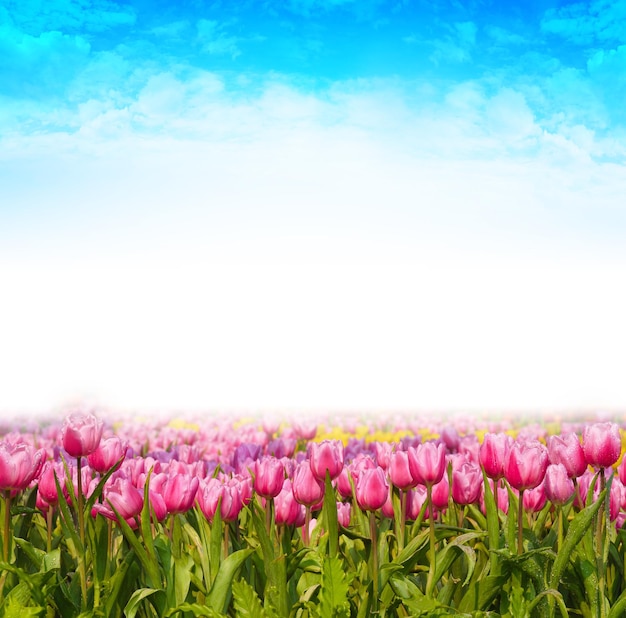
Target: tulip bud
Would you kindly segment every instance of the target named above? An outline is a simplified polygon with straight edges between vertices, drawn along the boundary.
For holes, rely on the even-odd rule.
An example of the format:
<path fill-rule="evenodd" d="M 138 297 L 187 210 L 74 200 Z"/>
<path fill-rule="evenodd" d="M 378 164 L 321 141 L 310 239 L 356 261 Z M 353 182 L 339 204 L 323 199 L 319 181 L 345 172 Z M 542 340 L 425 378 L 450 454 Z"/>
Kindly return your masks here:
<path fill-rule="evenodd" d="M 564 505 L 573 495 L 575 491 L 575 487 L 566 467 L 561 463 L 549 465 L 546 471 L 544 483 L 544 487 L 547 498 L 553 503 L 559 505 Z"/>
<path fill-rule="evenodd" d="M 616 463 L 620 456 L 621 452 L 621 437 L 617 424 L 608 422 L 590 424 L 586 425 L 583 430 L 583 440 L 582 447 L 587 463 L 596 469 L 609 467 Z"/>
<path fill-rule="evenodd" d="M 409 456 L 407 451 L 394 451 L 389 458 L 389 464 L 387 470 L 392 484 L 402 490 L 406 490 L 414 487 L 418 484 L 411 473 L 409 462 Z"/>
<path fill-rule="evenodd" d="M 412 475 L 415 481 L 420 484 L 431 486 L 440 481 L 444 474 L 446 465 L 445 452 L 445 445 L 442 443 L 436 443 L 431 441 L 420 444 L 416 448 L 411 447 L 408 449 L 409 467 Z"/>
<path fill-rule="evenodd" d="M 482 486 L 483 478 L 481 469 L 476 465 L 466 460 L 458 468 L 453 470 L 452 479 L 452 496 L 455 503 L 461 505 L 465 505 L 472 504 L 478 501 L 482 490 Z"/>
<path fill-rule="evenodd" d="M 273 498 L 281 492 L 285 477 L 285 471 L 282 461 L 270 456 L 255 462 L 255 469 L 254 488 L 257 494 L 266 498 Z"/>
<path fill-rule="evenodd" d="M 507 481 L 511 486 L 520 491 L 534 488 L 542 482 L 548 465 L 548 453 L 546 447 L 538 441 L 515 441 L 511 446 L 507 454 L 505 464 L 505 477 Z"/>
<path fill-rule="evenodd" d="M 581 477 L 587 467 L 587 462 L 578 435 L 573 432 L 563 434 L 547 436 L 547 447 L 551 464 L 562 464 L 565 468 L 570 479 Z"/>
<path fill-rule="evenodd" d="M 65 450 L 71 457 L 79 457 L 86 456 L 92 453 L 97 449 L 100 442 L 103 430 L 103 423 L 90 413 L 85 413 L 75 412 L 65 418 L 62 430 L 62 442 Z"/>
<path fill-rule="evenodd" d="M 507 452 L 514 440 L 508 435 L 503 433 L 496 434 L 492 433 L 485 434 L 483 442 L 480 447 L 479 454 L 480 463 L 484 469 L 487 476 L 492 479 L 498 480 L 504 476 L 504 470 Z"/>
<path fill-rule="evenodd" d="M 324 483 L 317 478 L 313 473 L 309 461 L 305 460 L 298 464 L 292 479 L 292 490 L 295 498 L 298 503 L 308 506 L 312 506 L 316 504 L 323 498 L 325 489 Z"/>
<path fill-rule="evenodd" d="M 0 442 L 0 490 L 13 490 L 22 491 L 28 487 L 32 481 L 40 475 L 44 463 L 45 453 L 43 449 L 37 450 L 32 446 L 23 442 L 10 442 L 6 441 Z"/>
<path fill-rule="evenodd" d="M 128 447 L 122 441 L 119 437 L 115 436 L 102 440 L 97 448 L 93 452 L 88 455 L 88 461 L 90 466 L 95 470 L 101 473 L 104 473 L 111 469 L 121 458 L 125 456 Z"/>
<path fill-rule="evenodd" d="M 370 511 L 379 509 L 384 505 L 387 500 L 389 493 L 389 487 L 387 483 L 383 469 L 377 466 L 375 468 L 363 470 L 360 474 L 356 484 L 355 490 L 357 502 L 361 509 Z"/>
<path fill-rule="evenodd" d="M 310 442 L 308 449 L 311 469 L 315 477 L 321 481 L 325 481 L 327 471 L 331 479 L 337 478 L 343 468 L 344 462 L 344 448 L 342 442 L 338 440 L 325 440 L 319 443 Z"/>

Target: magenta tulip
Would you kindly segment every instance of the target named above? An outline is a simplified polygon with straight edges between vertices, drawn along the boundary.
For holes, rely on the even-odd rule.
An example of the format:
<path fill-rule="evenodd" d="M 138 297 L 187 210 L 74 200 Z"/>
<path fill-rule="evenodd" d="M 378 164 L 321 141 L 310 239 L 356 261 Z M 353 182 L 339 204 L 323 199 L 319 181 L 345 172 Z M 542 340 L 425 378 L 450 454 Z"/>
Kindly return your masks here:
<path fill-rule="evenodd" d="M 419 444 L 416 448 L 411 447 L 408 449 L 409 467 L 413 478 L 420 484 L 431 486 L 439 482 L 442 478 L 446 469 L 445 446 L 443 443 L 436 443 L 432 441 Z"/>
<path fill-rule="evenodd" d="M 355 489 L 356 499 L 358 504 L 361 509 L 369 511 L 373 511 L 382 507 L 387 500 L 389 493 L 389 487 L 387 483 L 383 469 L 378 466 L 374 468 L 366 469 L 361 472 L 358 478 Z"/>
<path fill-rule="evenodd" d="M 583 428 L 583 435 L 582 446 L 586 461 L 588 464 L 597 469 L 604 468 L 608 468 L 618 461 L 621 453 L 621 436 L 617 424 L 609 422 L 589 424 Z"/>
<path fill-rule="evenodd" d="M 547 467 L 544 483 L 544 488 L 547 498 L 553 503 L 559 505 L 564 505 L 574 495 L 575 487 L 571 477 L 565 465 L 561 463 L 551 464 Z"/>
<path fill-rule="evenodd" d="M 508 450 L 505 463 L 505 478 L 510 485 L 519 491 L 531 489 L 537 486 L 543 481 L 549 461 L 546 447 L 538 441 L 518 441 L 514 442 Z"/>
<path fill-rule="evenodd" d="M 498 480 L 504 476 L 504 471 L 507 452 L 513 443 L 513 439 L 509 435 L 502 433 L 486 433 L 480 446 L 479 455 L 480 462 L 485 471 L 486 475 L 491 479 Z"/>
<path fill-rule="evenodd" d="M 325 489 L 324 483 L 314 475 L 308 460 L 303 460 L 296 468 L 292 480 L 292 489 L 296 502 L 310 507 L 318 503 L 323 498 Z"/>
<path fill-rule="evenodd" d="M 308 448 L 311 469 L 315 477 L 320 480 L 324 481 L 328 472 L 331 479 L 335 479 L 340 473 L 344 465 L 344 448 L 342 442 L 338 440 L 325 440 L 319 443 L 310 442 Z"/>
<path fill-rule="evenodd" d="M 65 418 L 62 429 L 62 441 L 64 449 L 70 456 L 75 457 L 87 456 L 92 453 L 98 448 L 101 438 L 103 430 L 103 423 L 90 413 L 82 413 L 78 412 L 72 414 Z"/>

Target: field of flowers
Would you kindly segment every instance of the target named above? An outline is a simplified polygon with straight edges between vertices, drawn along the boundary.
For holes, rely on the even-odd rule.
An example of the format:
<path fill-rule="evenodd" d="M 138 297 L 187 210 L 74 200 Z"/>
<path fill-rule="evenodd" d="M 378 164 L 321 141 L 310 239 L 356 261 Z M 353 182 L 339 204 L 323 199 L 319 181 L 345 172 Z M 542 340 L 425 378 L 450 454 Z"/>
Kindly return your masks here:
<path fill-rule="evenodd" d="M 609 421 L 514 424 L 510 421 L 444 424 L 436 421 L 366 422 L 359 425 L 262 421 L 128 421 L 108 425 L 89 411 L 75 411 L 60 422 L 42 422 L 31 428 L 5 427 L 0 430 L 1 551 L 0 572 L 0 616 L 82 617 L 243 617 L 426 616 L 626 616 L 626 465 L 622 461 L 625 433 L 620 423 Z"/>

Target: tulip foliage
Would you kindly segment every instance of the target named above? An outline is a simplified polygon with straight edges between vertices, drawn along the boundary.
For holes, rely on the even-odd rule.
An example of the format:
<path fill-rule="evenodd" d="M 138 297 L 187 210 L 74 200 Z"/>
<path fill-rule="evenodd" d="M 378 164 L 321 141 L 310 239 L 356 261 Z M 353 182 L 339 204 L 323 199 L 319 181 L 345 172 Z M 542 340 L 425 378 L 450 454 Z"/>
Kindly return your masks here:
<path fill-rule="evenodd" d="M 559 425 L 488 423 L 488 427 L 409 421 L 399 426 L 379 419 L 354 428 L 247 421 L 145 422 L 129 421 L 108 425 L 91 413 L 79 410 L 60 423 L 47 422 L 30 431 L 6 427 L 0 435 L 0 522 L 2 533 L 0 572 L 0 616 L 128 617 L 210 617 L 305 618 L 390 616 L 623 616 L 626 611 L 626 464 L 622 463 L 623 431 L 616 422 L 563 422 Z"/>

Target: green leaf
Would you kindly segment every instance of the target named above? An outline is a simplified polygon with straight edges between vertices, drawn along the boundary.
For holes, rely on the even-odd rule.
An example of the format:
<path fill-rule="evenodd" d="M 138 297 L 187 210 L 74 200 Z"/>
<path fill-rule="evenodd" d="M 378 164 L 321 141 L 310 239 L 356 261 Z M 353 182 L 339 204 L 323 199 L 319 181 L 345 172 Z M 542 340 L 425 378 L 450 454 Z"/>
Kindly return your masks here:
<path fill-rule="evenodd" d="M 260 544 L 266 576 L 266 581 L 264 599 L 266 606 L 272 607 L 281 616 L 289 615 L 287 591 L 286 564 L 286 557 L 283 553 L 275 554 L 278 547 L 274 545 L 267 532 L 264 519 L 260 514 L 260 508 L 255 502 L 251 502 L 249 506 L 251 507 L 250 512 L 255 530 Z"/>
<path fill-rule="evenodd" d="M 175 593 L 176 605 L 180 605 L 186 600 L 190 585 L 191 579 L 191 571 L 194 565 L 193 557 L 189 554 L 186 553 L 174 558 L 174 569 Z"/>
<path fill-rule="evenodd" d="M 319 611 L 321 616 L 330 618 L 349 615 L 348 588 L 348 584 L 342 560 L 336 557 L 328 556 L 322 564 L 322 574 Z"/>
<path fill-rule="evenodd" d="M 230 592 L 233 578 L 244 562 L 255 550 L 253 549 L 242 549 L 228 556 L 221 564 L 215 580 L 207 598 L 207 604 L 219 611 L 227 612 L 228 596 Z"/>
<path fill-rule="evenodd" d="M 331 557 L 336 557 L 338 552 L 339 527 L 338 523 L 336 495 L 328 470 L 326 474 L 322 516 L 325 523 L 329 541 L 329 553 Z"/>
<path fill-rule="evenodd" d="M 447 573 L 454 561 L 461 555 L 465 554 L 468 564 L 468 570 L 466 578 L 463 585 L 467 584 L 471 577 L 476 563 L 476 555 L 475 550 L 466 543 L 477 538 L 484 537 L 484 533 L 470 532 L 459 536 L 436 555 L 436 565 L 433 585 L 441 579 L 445 573 Z"/>
<path fill-rule="evenodd" d="M 197 603 L 184 603 L 177 607 L 172 609 L 164 615 L 169 618 L 179 613 L 191 613 L 198 618 L 227 618 L 225 615 L 207 606 L 201 605 Z"/>
<path fill-rule="evenodd" d="M 150 599 L 152 603 L 157 611 L 158 615 L 163 615 L 163 611 L 166 599 L 165 593 L 162 589 L 146 588 L 142 588 L 134 592 L 127 604 L 124 610 L 124 614 L 126 618 L 134 618 L 141 605 L 145 599 L 152 596 L 157 598 Z"/>
<path fill-rule="evenodd" d="M 235 613 L 239 618 L 265 618 L 266 614 L 259 598 L 255 590 L 244 580 L 240 580 L 232 582 L 232 588 Z"/>
<path fill-rule="evenodd" d="M 130 592 L 124 592 L 127 587 L 134 585 L 134 579 L 133 574 L 139 574 L 140 570 L 139 565 L 137 564 L 135 552 L 132 548 L 126 555 L 113 574 L 108 580 L 108 590 L 105 601 L 104 607 L 106 616 L 110 616 L 114 615 L 114 609 L 117 603 L 121 608 L 126 601 L 124 597 L 129 596 Z"/>
<path fill-rule="evenodd" d="M 626 590 L 624 590 L 617 600 L 612 606 L 608 614 L 608 618 L 620 618 L 626 614 Z"/>
<path fill-rule="evenodd" d="M 489 575 L 482 579 L 470 584 L 467 589 L 458 607 L 459 612 L 466 612 L 479 610 L 484 611 L 490 606 L 493 600 L 501 591 L 504 584 L 508 579 L 502 575 L 495 576 Z"/>
<path fill-rule="evenodd" d="M 580 511 L 570 523 L 562 546 L 553 564 L 550 577 L 549 588 L 557 590 L 562 576 L 573 552 L 587 531 L 589 531 L 593 523 L 593 518 L 600 508 L 604 499 L 606 488 L 599 496 L 596 502 Z"/>
<path fill-rule="evenodd" d="M 110 506 L 117 518 L 119 527 L 120 527 L 124 536 L 132 547 L 147 573 L 153 588 L 158 588 L 161 584 L 161 578 L 157 562 L 149 557 L 143 546 L 136 537 L 135 533 L 130 527 L 126 521 L 109 501 Z"/>
<path fill-rule="evenodd" d="M 483 468 L 484 493 L 484 497 L 487 525 L 487 532 L 488 544 L 490 551 L 498 549 L 500 544 L 500 523 L 497 505 L 486 474 Z M 495 576 L 499 575 L 499 559 L 492 553 L 490 556 L 490 573 Z"/>

